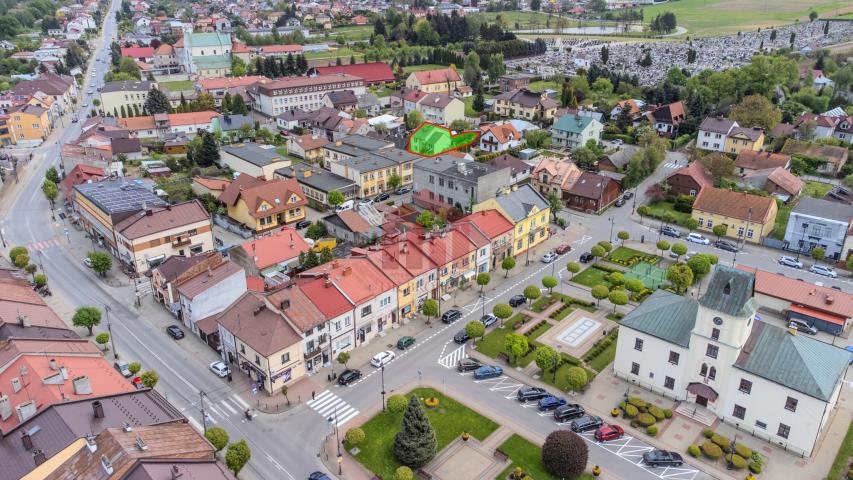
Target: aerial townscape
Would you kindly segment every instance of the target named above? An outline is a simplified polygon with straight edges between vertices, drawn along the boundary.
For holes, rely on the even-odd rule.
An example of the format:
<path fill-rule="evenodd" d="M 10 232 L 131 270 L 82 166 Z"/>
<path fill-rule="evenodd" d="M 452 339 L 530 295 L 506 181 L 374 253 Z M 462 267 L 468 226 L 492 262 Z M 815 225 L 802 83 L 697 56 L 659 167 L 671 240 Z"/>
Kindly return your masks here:
<path fill-rule="evenodd" d="M 2 0 L 0 12 L 0 480 L 853 480 L 853 3 L 824 0 Z"/>

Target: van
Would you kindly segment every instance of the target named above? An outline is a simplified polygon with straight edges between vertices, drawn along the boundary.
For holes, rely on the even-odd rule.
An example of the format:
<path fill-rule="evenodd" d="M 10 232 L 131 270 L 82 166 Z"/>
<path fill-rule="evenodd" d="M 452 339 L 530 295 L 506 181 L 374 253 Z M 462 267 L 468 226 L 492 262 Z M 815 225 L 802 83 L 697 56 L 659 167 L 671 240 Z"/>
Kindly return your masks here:
<path fill-rule="evenodd" d="M 354 201 L 352 200 L 347 200 L 335 208 L 336 213 L 342 212 L 348 210 L 352 210 L 354 207 Z"/>

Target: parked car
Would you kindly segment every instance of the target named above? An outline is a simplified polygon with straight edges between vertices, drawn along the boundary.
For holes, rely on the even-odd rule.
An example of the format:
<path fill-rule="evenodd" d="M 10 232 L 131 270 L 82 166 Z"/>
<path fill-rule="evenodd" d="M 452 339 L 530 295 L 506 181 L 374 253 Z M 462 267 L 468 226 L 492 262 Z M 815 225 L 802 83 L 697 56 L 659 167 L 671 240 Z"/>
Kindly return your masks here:
<path fill-rule="evenodd" d="M 456 309 L 452 309 L 447 311 L 442 315 L 441 320 L 444 323 L 449 324 L 454 322 L 462 317 L 462 312 Z"/>
<path fill-rule="evenodd" d="M 616 207 L 620 207 L 624 206 L 626 202 L 625 199 L 621 197 L 616 200 L 615 205 Z"/>
<path fill-rule="evenodd" d="M 496 316 L 490 313 L 489 313 L 485 315 L 484 315 L 480 320 L 486 328 L 496 323 L 497 323 L 498 320 Z"/>
<path fill-rule="evenodd" d="M 367 206 L 372 205 L 373 201 L 373 199 L 367 198 L 359 201 L 359 205 L 362 206 Z"/>
<path fill-rule="evenodd" d="M 777 262 L 781 265 L 799 269 L 803 269 L 803 263 L 795 258 L 788 256 L 781 256 Z"/>
<path fill-rule="evenodd" d="M 558 397 L 550 395 L 543 398 L 538 401 L 537 405 L 538 411 L 548 411 L 553 410 L 567 403 L 565 398 Z"/>
<path fill-rule="evenodd" d="M 575 418 L 581 417 L 585 415 L 585 409 L 581 405 L 577 404 L 568 404 L 558 407 L 554 412 L 554 417 L 556 421 L 561 423 Z"/>
<path fill-rule="evenodd" d="M 380 203 L 386 201 L 390 198 L 390 194 L 384 192 L 375 196 L 373 200 L 373 203 Z"/>
<path fill-rule="evenodd" d="M 348 210 L 352 210 L 354 207 L 354 200 L 347 200 L 341 204 L 336 207 L 335 208 L 335 212 L 338 213 Z"/>
<path fill-rule="evenodd" d="M 816 274 L 826 276 L 832 278 L 837 278 L 837 273 L 831 268 L 826 266 L 820 265 L 815 264 L 810 267 L 809 271 Z"/>
<path fill-rule="evenodd" d="M 527 298 L 525 296 L 521 295 L 513 295 L 515 296 L 511 297 L 508 303 L 510 306 L 514 308 L 524 304 L 527 302 Z"/>
<path fill-rule="evenodd" d="M 312 223 L 312 221 L 308 220 L 304 220 L 300 221 L 295 224 L 295 228 L 298 230 L 303 229 L 309 227 Z"/>
<path fill-rule="evenodd" d="M 651 467 L 666 466 L 673 466 L 677 467 L 683 465 L 683 460 L 680 454 L 674 452 L 663 450 L 658 450 L 656 449 L 643 453 L 643 463 Z"/>
<path fill-rule="evenodd" d="M 359 379 L 362 375 L 360 371 L 355 369 L 347 369 L 339 375 L 338 380 L 338 384 L 342 386 L 348 385 Z"/>
<path fill-rule="evenodd" d="M 470 338 L 467 333 L 465 328 L 464 330 L 464 328 L 456 334 L 453 338 L 454 342 L 460 344 L 467 342 Z"/>
<path fill-rule="evenodd" d="M 587 415 L 577 419 L 571 422 L 570 427 L 571 431 L 577 433 L 589 431 L 597 429 L 604 424 L 603 420 L 597 416 L 591 416 Z"/>
<path fill-rule="evenodd" d="M 392 351 L 383 351 L 376 354 L 372 359 L 370 363 L 375 367 L 381 367 L 385 365 L 394 359 L 397 355 Z"/>
<path fill-rule="evenodd" d="M 681 233 L 679 231 L 672 227 L 668 226 L 662 226 L 660 229 L 660 233 L 665 236 L 671 236 L 669 237 L 679 238 L 681 237 Z"/>
<path fill-rule="evenodd" d="M 542 262 L 547 264 L 552 262 L 558 258 L 558 254 L 554 252 L 549 252 L 544 255 L 543 256 L 541 260 Z"/>
<path fill-rule="evenodd" d="M 631 191 L 627 191 L 623 194 L 623 198 L 627 200 L 632 198 L 634 195 L 635 194 Z"/>
<path fill-rule="evenodd" d="M 87 102 L 83 102 L 82 105 L 83 108 L 88 108 L 88 106 L 89 106 Z"/>
<path fill-rule="evenodd" d="M 503 373 L 502 368 L 498 366 L 485 365 L 478 368 L 474 371 L 474 379 L 479 380 L 500 377 Z"/>
<path fill-rule="evenodd" d="M 120 374 L 126 378 L 130 378 L 133 374 L 129 371 L 129 363 L 123 360 L 119 360 L 114 363 L 114 367 Z"/>
<path fill-rule="evenodd" d="M 849 346 L 845 347 L 845 350 L 851 353 L 853 353 L 853 346 Z M 851 361 L 850 364 L 853 365 L 853 357 L 851 357 Z"/>
<path fill-rule="evenodd" d="M 93 268 L 93 265 L 91 260 L 89 257 L 85 257 L 83 260 L 84 265 L 89 268 Z"/>
<path fill-rule="evenodd" d="M 560 255 L 564 254 L 571 251 L 572 249 L 570 245 L 566 244 L 563 244 L 558 246 L 555 250 L 556 253 Z"/>
<path fill-rule="evenodd" d="M 611 440 L 615 440 L 621 438 L 624 434 L 623 428 L 617 425 L 611 424 L 609 425 L 604 425 L 598 428 L 595 432 L 594 437 L 597 441 L 602 442 Z"/>
<path fill-rule="evenodd" d="M 167 334 L 174 339 L 177 340 L 184 338 L 185 335 L 181 328 L 175 325 L 171 325 L 166 328 Z"/>
<path fill-rule="evenodd" d="M 539 400 L 550 395 L 545 389 L 538 387 L 523 387 L 518 390 L 516 396 L 518 401 L 524 403 L 530 401 L 534 401 Z"/>
<path fill-rule="evenodd" d="M 462 358 L 457 363 L 457 372 L 466 372 L 475 370 L 481 367 L 483 365 L 479 361 L 471 358 Z"/>
<path fill-rule="evenodd" d="M 805 320 L 792 318 L 789 321 L 788 327 L 796 330 L 800 332 L 806 333 L 812 335 L 816 335 L 818 331 L 814 326 L 809 325 Z"/>
<path fill-rule="evenodd" d="M 394 194 L 398 195 L 402 195 L 408 193 L 412 190 L 412 187 L 408 186 L 401 186 L 394 191 Z"/>
<path fill-rule="evenodd" d="M 230 374 L 230 370 L 228 366 L 221 361 L 216 361 L 209 365 L 210 370 L 214 372 L 218 376 L 221 378 L 228 376 Z"/>
<path fill-rule="evenodd" d="M 589 252 L 585 252 L 579 257 L 579 261 L 582 263 L 587 263 L 593 260 L 593 255 Z"/>
<path fill-rule="evenodd" d="M 308 480 L 331 480 L 329 476 L 322 472 L 316 471 L 310 474 L 309 473 Z"/>
<path fill-rule="evenodd" d="M 687 235 L 686 240 L 690 242 L 705 245 L 710 245 L 710 240 L 702 235 L 697 233 L 692 232 Z"/>
<path fill-rule="evenodd" d="M 715 247 L 719 249 L 731 252 L 738 252 L 737 246 L 727 241 L 723 240 L 719 240 L 714 243 Z"/>
<path fill-rule="evenodd" d="M 415 338 L 411 336 L 403 336 L 398 340 L 397 344 L 397 348 L 401 350 L 405 350 L 406 349 L 415 343 Z"/>

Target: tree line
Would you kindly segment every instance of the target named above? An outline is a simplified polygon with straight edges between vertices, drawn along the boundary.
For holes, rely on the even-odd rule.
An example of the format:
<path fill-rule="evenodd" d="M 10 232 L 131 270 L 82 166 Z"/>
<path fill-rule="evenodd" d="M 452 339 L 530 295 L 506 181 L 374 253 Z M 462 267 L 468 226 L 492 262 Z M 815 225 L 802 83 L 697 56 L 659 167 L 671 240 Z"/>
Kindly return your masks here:
<path fill-rule="evenodd" d="M 285 76 L 296 76 L 305 74 L 308 70 L 308 63 L 303 53 L 295 56 L 289 52 L 286 57 L 275 57 L 271 56 L 263 57 L 257 57 L 250 62 L 246 68 L 247 75 L 262 75 L 271 78 L 275 78 Z"/>

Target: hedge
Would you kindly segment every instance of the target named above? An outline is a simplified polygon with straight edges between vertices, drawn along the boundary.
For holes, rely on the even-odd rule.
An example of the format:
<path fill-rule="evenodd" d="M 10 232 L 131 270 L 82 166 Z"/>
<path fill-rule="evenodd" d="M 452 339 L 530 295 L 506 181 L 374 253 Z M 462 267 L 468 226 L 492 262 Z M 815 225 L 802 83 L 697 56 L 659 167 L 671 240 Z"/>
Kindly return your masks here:
<path fill-rule="evenodd" d="M 762 470 L 763 465 L 759 462 L 754 461 L 749 463 L 748 467 L 751 472 L 756 474 L 760 474 Z"/>
<path fill-rule="evenodd" d="M 654 437 L 658 434 L 658 427 L 654 425 L 651 425 L 646 428 L 646 433 L 651 436 Z"/>
<path fill-rule="evenodd" d="M 693 444 L 689 446 L 687 450 L 690 455 L 695 458 L 699 456 L 701 452 L 700 453 L 700 449 L 697 445 Z"/>
<path fill-rule="evenodd" d="M 650 414 L 658 421 L 664 420 L 666 418 L 664 413 L 663 410 L 656 406 L 650 406 L 648 409 L 648 413 Z"/>
<path fill-rule="evenodd" d="M 645 427 L 651 426 L 656 422 L 655 417 L 648 413 L 641 413 L 637 416 L 637 420 L 639 424 Z"/>
<path fill-rule="evenodd" d="M 735 453 L 740 456 L 744 458 L 752 458 L 753 453 L 751 449 L 743 444 L 738 443 L 735 447 Z"/>
<path fill-rule="evenodd" d="M 702 433 L 704 437 L 710 439 L 715 433 L 713 429 L 707 428 L 705 430 L 704 428 Z"/>
<path fill-rule="evenodd" d="M 625 413 L 625 415 L 629 418 L 635 418 L 638 414 L 639 413 L 637 407 L 633 405 L 629 404 L 627 404 L 624 409 Z"/>
<path fill-rule="evenodd" d="M 732 468 L 737 469 L 742 469 L 747 467 L 747 462 L 744 458 L 739 455 L 735 454 L 726 455 L 726 461 L 731 463 Z"/>
<path fill-rule="evenodd" d="M 673 414 L 673 411 L 670 409 L 663 409 L 663 412 L 665 416 L 666 419 L 672 418 Z"/>
<path fill-rule="evenodd" d="M 648 403 L 644 400 L 638 397 L 629 397 L 628 399 L 628 403 L 637 407 L 638 408 L 643 407 L 647 407 Z"/>
<path fill-rule="evenodd" d="M 731 453 L 731 440 L 724 436 L 715 433 L 710 439 L 712 442 L 721 447 L 722 450 L 727 453 Z"/>
<path fill-rule="evenodd" d="M 716 460 L 722 457 L 723 453 L 720 447 L 714 443 L 707 441 L 702 444 L 701 448 L 704 455 L 711 459 Z"/>

